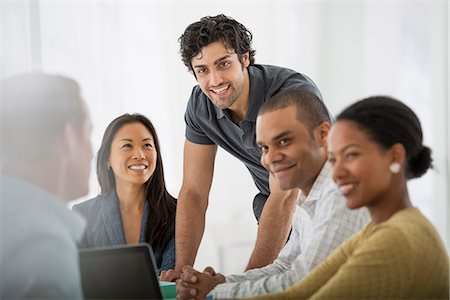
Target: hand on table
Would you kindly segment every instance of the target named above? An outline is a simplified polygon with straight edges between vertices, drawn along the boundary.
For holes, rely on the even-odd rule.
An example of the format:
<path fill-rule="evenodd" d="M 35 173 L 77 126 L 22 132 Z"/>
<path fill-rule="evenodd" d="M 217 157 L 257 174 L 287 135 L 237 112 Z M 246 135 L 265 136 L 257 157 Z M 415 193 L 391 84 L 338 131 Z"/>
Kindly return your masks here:
<path fill-rule="evenodd" d="M 181 277 L 176 281 L 177 297 L 179 299 L 205 299 L 208 293 L 216 286 L 221 283 L 225 283 L 225 278 L 221 273 L 216 273 L 212 267 L 205 268 L 203 272 L 197 271 L 190 266 L 184 266 L 182 272 Z"/>

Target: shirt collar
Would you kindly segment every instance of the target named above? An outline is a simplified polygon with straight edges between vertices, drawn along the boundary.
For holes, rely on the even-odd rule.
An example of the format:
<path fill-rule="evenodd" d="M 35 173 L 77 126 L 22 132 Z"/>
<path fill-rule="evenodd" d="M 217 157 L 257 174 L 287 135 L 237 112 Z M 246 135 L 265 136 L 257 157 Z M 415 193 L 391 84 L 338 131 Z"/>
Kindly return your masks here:
<path fill-rule="evenodd" d="M 331 164 L 327 161 L 326 161 L 322 168 L 313 184 L 313 185 L 308 195 L 309 196 L 306 196 L 302 193 L 300 193 L 298 201 L 299 205 L 303 205 L 307 203 L 308 202 L 316 201 L 320 198 L 323 191 L 323 189 L 324 185 L 328 184 L 328 181 L 331 180 L 330 174 L 331 168 Z"/>
<path fill-rule="evenodd" d="M 247 68 L 249 75 L 249 82 L 250 86 L 248 110 L 243 120 L 244 121 L 256 122 L 256 118 L 260 107 L 266 101 L 265 96 L 265 83 L 263 79 L 262 71 L 255 66 L 252 65 Z M 218 120 L 224 117 L 231 119 L 230 113 L 228 109 L 220 109 L 214 106 Z"/>
<path fill-rule="evenodd" d="M 250 83 L 249 103 L 248 110 L 244 118 L 247 121 L 256 122 L 256 120 L 259 109 L 266 100 L 266 95 L 265 93 L 266 89 L 265 82 L 263 78 L 262 70 L 254 66 L 250 66 L 248 67 Z"/>

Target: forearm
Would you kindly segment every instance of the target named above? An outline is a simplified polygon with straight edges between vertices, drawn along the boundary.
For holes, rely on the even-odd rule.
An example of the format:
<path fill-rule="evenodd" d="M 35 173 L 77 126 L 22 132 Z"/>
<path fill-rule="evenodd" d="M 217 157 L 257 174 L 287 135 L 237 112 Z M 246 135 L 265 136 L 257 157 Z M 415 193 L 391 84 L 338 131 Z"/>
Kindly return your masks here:
<path fill-rule="evenodd" d="M 256 244 L 246 270 L 263 267 L 273 262 L 285 244 L 291 227 L 293 211 L 294 212 L 298 194 L 298 190 L 292 191 L 282 196 L 271 194 L 266 201 L 259 224 Z"/>
<path fill-rule="evenodd" d="M 226 276 L 227 283 L 241 282 L 250 280 L 251 281 L 257 280 L 264 277 L 269 276 L 276 274 L 279 274 L 288 270 L 289 268 L 282 264 L 278 263 L 278 258 L 273 263 L 266 266 L 262 268 L 258 268 L 249 270 L 241 274 L 234 274 Z"/>
<path fill-rule="evenodd" d="M 290 270 L 254 281 L 249 281 L 238 284 L 240 288 L 236 289 L 234 297 L 247 297 L 255 295 L 267 296 L 262 299 L 283 299 L 287 298 L 298 299 L 305 299 L 309 297 L 321 286 L 322 282 L 327 280 L 320 277 L 325 277 L 330 276 L 329 266 L 308 280 L 306 285 L 303 281 L 304 278 L 309 277 L 306 275 L 311 274 L 308 269 L 305 268 L 305 257 L 300 256 L 296 261 Z M 318 276 L 321 283 L 317 285 Z"/>
<path fill-rule="evenodd" d="M 235 274 L 227 276 L 226 277 L 227 282 L 232 283 L 256 280 L 262 278 L 271 274 L 277 274 L 281 272 L 282 271 L 278 268 L 274 268 L 271 264 L 263 268 L 251 269 L 242 274 Z M 268 268 L 270 269 L 265 269 Z"/>
<path fill-rule="evenodd" d="M 187 192 L 182 191 L 179 195 L 176 219 L 176 270 L 180 270 L 185 265 L 193 265 L 195 260 L 200 243 L 204 232 L 205 222 L 206 204 L 203 204 L 202 201 L 197 198 L 189 197 Z"/>
<path fill-rule="evenodd" d="M 299 280 L 295 270 L 286 270 L 282 272 L 273 274 L 269 274 L 256 280 L 249 280 L 241 282 L 236 282 L 221 284 L 216 287 L 212 292 L 212 295 L 216 298 L 235 298 L 248 297 L 256 295 L 260 295 L 277 292 L 280 292 L 288 288 Z"/>

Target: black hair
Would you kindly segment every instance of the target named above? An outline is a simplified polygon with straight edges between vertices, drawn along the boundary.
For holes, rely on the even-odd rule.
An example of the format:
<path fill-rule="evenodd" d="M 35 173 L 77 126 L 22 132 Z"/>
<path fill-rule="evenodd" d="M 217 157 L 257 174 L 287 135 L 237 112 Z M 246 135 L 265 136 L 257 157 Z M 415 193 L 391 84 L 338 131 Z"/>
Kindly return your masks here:
<path fill-rule="evenodd" d="M 377 143 L 386 149 L 391 148 L 394 144 L 399 143 L 404 146 L 406 154 L 405 172 L 408 179 L 413 178 L 417 178 L 425 174 L 428 169 L 432 167 L 431 149 L 423 144 L 423 135 L 420 122 L 417 116 L 410 108 L 400 101 L 387 96 L 375 96 L 361 100 L 350 106 L 338 115 L 337 121 L 346 120 L 354 122 L 363 130 Z"/>
<path fill-rule="evenodd" d="M 312 138 L 314 138 L 313 132 L 315 128 L 324 122 L 331 122 L 329 113 L 324 103 L 317 97 L 313 94 L 304 90 L 292 89 L 287 89 L 275 95 L 262 105 L 257 115 L 262 115 L 265 113 L 285 108 L 292 105 L 296 107 L 297 111 L 297 120 L 306 126 Z"/>
<path fill-rule="evenodd" d="M 200 19 L 200 21 L 190 24 L 178 40 L 180 43 L 180 51 L 183 63 L 188 67 L 189 71 L 194 72 L 191 63 L 192 58 L 199 54 L 202 48 L 214 42 L 219 41 L 223 42 L 227 49 L 234 49 L 242 65 L 243 61 L 242 55 L 249 52 L 249 57 L 250 65 L 254 64 L 254 60 L 255 50 L 251 49 L 252 38 L 252 34 L 245 26 L 231 18 L 222 14 L 215 16 L 207 16 Z"/>
<path fill-rule="evenodd" d="M 101 190 L 101 195 L 115 190 L 115 178 L 112 169 L 107 167 L 107 163 L 110 155 L 112 142 L 117 132 L 125 125 L 135 123 L 143 124 L 153 136 L 154 143 L 157 154 L 156 167 L 154 172 L 150 179 L 145 183 L 145 196 L 150 205 L 151 209 L 149 210 L 145 232 L 145 240 L 154 247 L 165 247 L 169 241 L 166 231 L 174 230 L 174 225 L 176 209 L 176 199 L 169 194 L 166 188 L 161 154 L 159 140 L 154 127 L 150 120 L 141 114 L 125 114 L 116 118 L 110 123 L 105 131 L 100 148 L 97 155 L 97 175 Z"/>

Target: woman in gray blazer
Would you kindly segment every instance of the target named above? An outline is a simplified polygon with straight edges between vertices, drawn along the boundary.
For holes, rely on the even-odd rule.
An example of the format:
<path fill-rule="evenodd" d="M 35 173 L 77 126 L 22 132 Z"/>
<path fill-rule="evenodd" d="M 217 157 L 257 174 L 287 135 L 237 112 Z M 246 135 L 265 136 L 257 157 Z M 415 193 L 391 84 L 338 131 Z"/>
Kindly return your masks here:
<path fill-rule="evenodd" d="M 174 232 L 176 205 L 176 199 L 167 192 L 165 181 L 158 137 L 152 123 L 145 116 L 138 114 L 124 114 L 111 122 L 104 133 L 101 146 L 97 155 L 97 174 L 101 192 L 98 196 L 74 206 L 73 210 L 77 211 L 87 219 L 87 228 L 81 243 L 80 247 L 85 248 L 140 243 L 146 242 L 152 245 L 159 270 L 173 269 L 175 265 L 175 236 Z"/>

